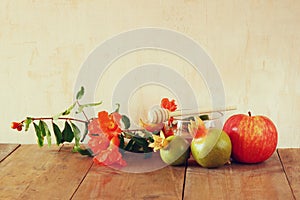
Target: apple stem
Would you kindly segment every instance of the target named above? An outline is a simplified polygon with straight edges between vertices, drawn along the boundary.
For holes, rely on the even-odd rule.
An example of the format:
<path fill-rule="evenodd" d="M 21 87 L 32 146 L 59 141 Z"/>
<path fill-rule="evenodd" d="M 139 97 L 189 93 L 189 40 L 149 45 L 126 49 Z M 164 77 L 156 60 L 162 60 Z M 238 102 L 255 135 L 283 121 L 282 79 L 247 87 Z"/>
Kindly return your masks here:
<path fill-rule="evenodd" d="M 251 112 L 249 110 L 248 113 L 249 117 L 251 117 Z"/>

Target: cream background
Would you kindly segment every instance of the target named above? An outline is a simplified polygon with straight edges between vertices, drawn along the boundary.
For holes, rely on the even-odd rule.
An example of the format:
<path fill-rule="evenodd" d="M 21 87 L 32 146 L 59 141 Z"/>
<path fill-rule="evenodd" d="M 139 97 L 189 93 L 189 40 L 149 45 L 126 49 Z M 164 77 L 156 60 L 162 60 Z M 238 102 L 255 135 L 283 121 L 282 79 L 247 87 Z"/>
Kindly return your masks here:
<path fill-rule="evenodd" d="M 217 67 L 222 77 L 228 105 L 237 105 L 239 110 L 227 114 L 245 113 L 250 109 L 254 115 L 261 114 L 270 117 L 277 126 L 279 134 L 279 147 L 300 147 L 300 137 L 298 126 L 300 119 L 300 80 L 300 1 L 294 0 L 263 1 L 257 0 L 246 1 L 238 0 L 219 1 L 199 0 L 151 0 L 129 0 L 125 1 L 109 0 L 102 1 L 60 0 L 20 0 L 16 1 L 0 0 L 0 78 L 1 82 L 0 143 L 36 143 L 35 135 L 32 129 L 27 133 L 18 133 L 10 129 L 10 122 L 21 120 L 27 116 L 37 116 L 52 115 L 63 110 L 72 102 L 74 85 L 81 66 L 92 50 L 107 39 L 122 32 L 143 27 L 158 27 L 170 29 L 182 33 L 198 42 L 212 59 Z M 139 65 L 151 62 L 162 63 L 172 67 L 185 76 L 199 93 L 199 104 L 204 107 L 210 106 L 209 94 L 205 90 L 202 78 L 194 74 L 192 67 L 176 56 L 163 52 L 150 50 L 133 53 L 123 57 L 114 63 L 99 82 L 95 99 L 106 102 L 99 109 L 110 109 L 111 84 L 121 78 L 122 74 Z M 143 112 L 147 106 L 165 96 L 173 97 L 171 93 L 162 88 L 154 87 L 157 93 L 153 94 L 153 88 L 145 87 L 135 92 L 130 100 L 132 111 Z"/>

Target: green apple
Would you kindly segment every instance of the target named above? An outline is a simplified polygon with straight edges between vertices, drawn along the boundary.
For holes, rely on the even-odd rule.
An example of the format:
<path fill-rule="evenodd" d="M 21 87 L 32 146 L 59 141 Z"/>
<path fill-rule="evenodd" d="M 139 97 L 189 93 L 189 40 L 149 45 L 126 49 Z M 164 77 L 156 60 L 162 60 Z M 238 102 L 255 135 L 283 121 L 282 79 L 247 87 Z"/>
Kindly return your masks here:
<path fill-rule="evenodd" d="M 169 142 L 167 146 L 161 149 L 160 150 L 160 154 L 161 158 L 166 164 L 171 165 L 181 165 L 185 164 L 187 160 L 190 156 L 190 146 L 188 142 L 183 137 L 179 136 L 174 136 L 174 135 L 166 138 L 167 141 Z"/>
<path fill-rule="evenodd" d="M 193 158 L 195 159 L 197 163 L 203 167 L 210 168 L 214 168 L 222 166 L 231 160 L 230 159 L 230 158 L 232 147 L 231 141 L 229 137 L 224 131 L 217 129 L 209 129 L 207 135 L 203 137 L 199 138 L 194 138 L 191 143 L 191 150 Z"/>

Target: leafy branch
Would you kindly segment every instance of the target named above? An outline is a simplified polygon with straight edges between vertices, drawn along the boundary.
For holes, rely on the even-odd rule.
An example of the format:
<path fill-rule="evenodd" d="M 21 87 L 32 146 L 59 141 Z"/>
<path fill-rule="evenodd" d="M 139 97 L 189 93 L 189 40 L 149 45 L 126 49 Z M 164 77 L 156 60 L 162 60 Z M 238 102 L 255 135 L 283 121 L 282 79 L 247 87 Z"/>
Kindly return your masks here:
<path fill-rule="evenodd" d="M 84 95 L 84 89 L 82 86 L 78 92 L 77 91 L 76 97 L 76 101 L 74 102 L 65 110 L 52 117 L 28 117 L 24 120 L 20 122 L 12 122 L 12 128 L 21 131 L 23 126 L 25 127 L 25 131 L 28 131 L 30 126 L 33 125 L 37 138 L 37 142 L 40 147 L 44 146 L 45 138 L 47 141 L 49 147 L 52 143 L 51 136 L 53 132 L 56 139 L 56 144 L 59 145 L 67 142 L 71 143 L 75 139 L 75 144 L 73 148 L 73 152 L 79 152 L 85 154 L 84 150 L 80 148 L 80 144 L 81 132 L 77 125 L 74 123 L 83 123 L 85 126 L 85 136 L 87 132 L 87 128 L 89 121 L 87 116 L 84 111 L 84 108 L 89 107 L 101 105 L 102 101 L 94 103 L 84 104 L 80 104 L 79 101 Z M 83 113 L 86 120 L 76 119 L 78 118 L 67 117 L 77 106 L 76 114 Z M 65 120 L 64 129 L 59 127 L 56 122 L 57 120 Z M 52 129 L 48 128 L 51 123 Z M 46 121 L 49 122 L 47 125 Z"/>
<path fill-rule="evenodd" d="M 135 130 L 124 130 L 122 134 L 119 137 L 121 142 L 119 147 L 125 151 L 128 151 L 138 153 L 147 153 L 152 152 L 152 148 L 149 147 L 149 143 L 153 142 L 153 140 L 152 133 L 149 132 L 145 130 L 139 129 Z M 124 140 L 127 139 L 130 141 L 127 143 L 125 143 Z M 146 154 L 144 154 L 147 156 L 150 156 Z"/>
<path fill-rule="evenodd" d="M 78 101 L 83 97 L 84 93 L 84 89 L 82 86 L 76 95 L 76 100 L 65 110 L 53 116 L 47 117 L 28 117 L 20 122 L 12 122 L 12 128 L 21 131 L 24 126 L 26 132 L 32 125 L 37 136 L 37 142 L 40 147 L 44 146 L 45 141 L 47 141 L 48 146 L 52 146 L 52 136 L 54 136 L 56 140 L 57 145 L 63 144 L 67 142 L 70 143 L 74 141 L 73 152 L 78 152 L 83 155 L 87 155 L 92 156 L 93 154 L 91 150 L 87 149 L 82 149 L 79 143 L 83 142 L 88 133 L 88 126 L 93 120 L 93 118 L 88 118 L 84 110 L 84 108 L 97 106 L 102 104 L 102 101 L 94 103 L 82 104 Z M 122 154 L 124 151 L 128 151 L 138 153 L 145 153 L 152 152 L 152 150 L 149 146 L 149 142 L 153 142 L 152 133 L 151 133 L 144 129 L 130 129 L 130 119 L 125 115 L 119 115 L 122 125 L 123 129 L 120 135 L 118 136 L 120 141 L 119 150 Z M 82 113 L 86 119 L 84 120 L 70 117 L 68 116 L 73 112 L 76 114 Z M 84 132 L 82 135 L 77 123 L 84 124 Z M 63 127 L 60 127 L 56 122 L 63 119 L 64 123 Z M 116 110 L 112 113 L 119 113 L 120 106 L 118 103 Z M 145 154 L 146 158 L 150 154 Z"/>

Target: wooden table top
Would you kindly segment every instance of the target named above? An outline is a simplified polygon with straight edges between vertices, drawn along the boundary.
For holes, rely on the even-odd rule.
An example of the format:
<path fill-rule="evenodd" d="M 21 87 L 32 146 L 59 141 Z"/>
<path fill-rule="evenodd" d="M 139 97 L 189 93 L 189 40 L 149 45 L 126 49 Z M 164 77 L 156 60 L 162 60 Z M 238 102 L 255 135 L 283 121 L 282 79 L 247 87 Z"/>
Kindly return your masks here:
<path fill-rule="evenodd" d="M 98 199 L 161 199 L 165 200 L 182 199 L 276 199 L 300 199 L 300 149 L 278 149 L 271 158 L 264 162 L 259 164 L 246 165 L 234 163 L 217 169 L 206 169 L 199 166 L 192 160 L 185 166 L 176 167 L 168 166 L 154 171 L 141 173 L 130 173 L 103 166 L 94 165 L 91 158 L 82 156 L 76 153 L 70 153 L 70 146 L 60 147 L 54 146 L 50 148 L 45 147 L 41 148 L 35 145 L 0 144 L 0 199 Z"/>

